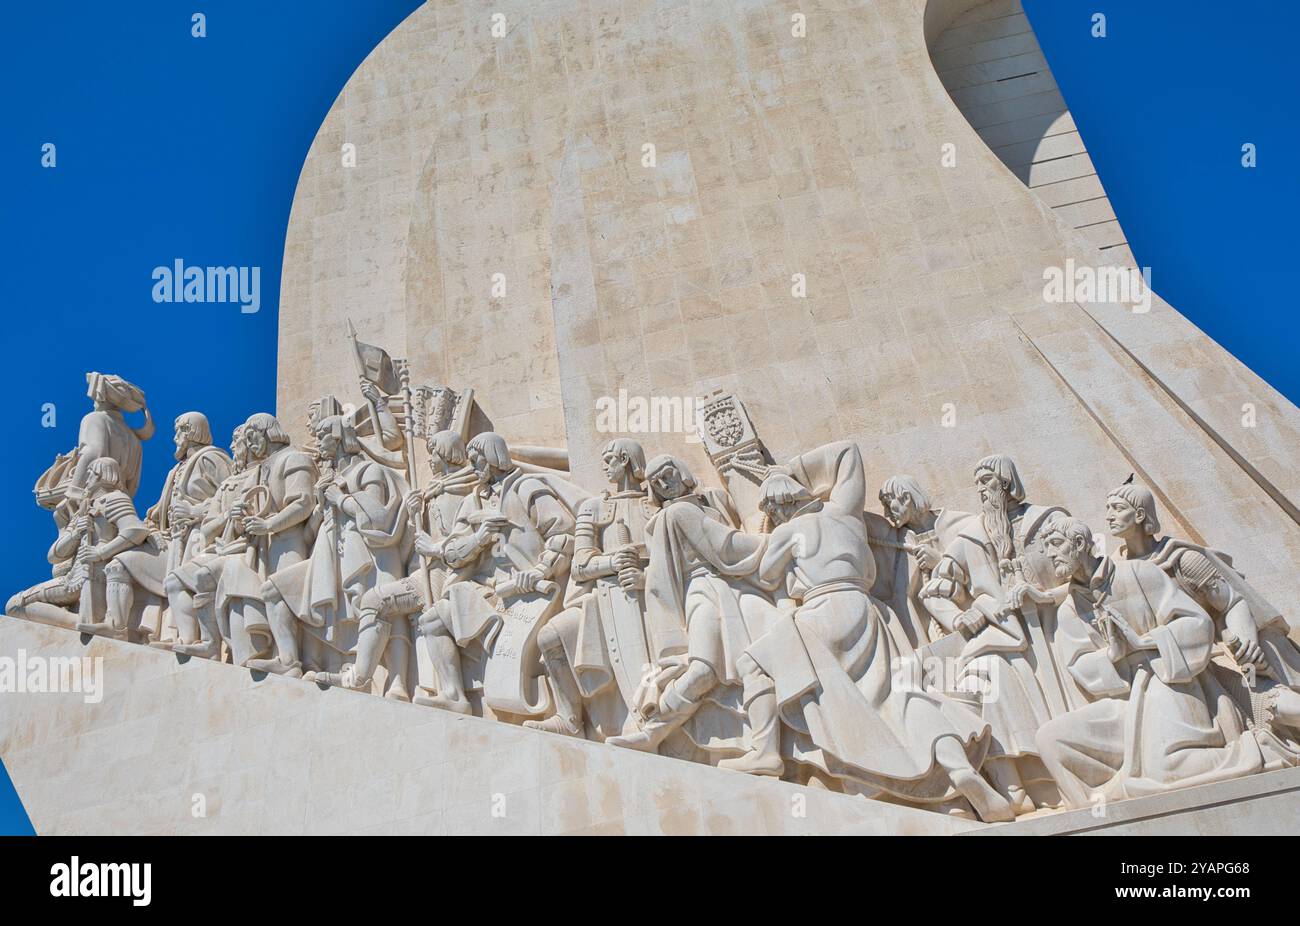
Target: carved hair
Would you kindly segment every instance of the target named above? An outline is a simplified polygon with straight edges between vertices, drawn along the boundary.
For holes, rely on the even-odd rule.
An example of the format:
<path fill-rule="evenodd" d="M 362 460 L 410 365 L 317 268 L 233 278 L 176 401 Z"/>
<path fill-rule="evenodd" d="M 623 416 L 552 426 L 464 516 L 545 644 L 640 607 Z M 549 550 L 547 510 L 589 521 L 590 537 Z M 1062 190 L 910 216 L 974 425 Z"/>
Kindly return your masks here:
<path fill-rule="evenodd" d="M 1013 460 L 1005 454 L 992 454 L 979 461 L 975 468 L 976 477 L 982 472 L 989 472 L 999 477 L 1004 487 L 1012 499 L 1017 502 L 1023 502 L 1026 496 L 1025 489 Z"/>
<path fill-rule="evenodd" d="M 182 414 L 175 419 L 175 425 L 178 427 L 183 424 L 187 426 L 192 442 L 204 447 L 212 443 L 211 431 L 208 419 L 203 413 L 196 411 L 191 411 Z"/>
<path fill-rule="evenodd" d="M 452 466 L 463 466 L 467 461 L 467 452 L 465 444 L 459 433 L 452 430 L 442 430 L 430 435 L 428 439 L 428 448 L 431 454 L 437 456 Z"/>
<path fill-rule="evenodd" d="M 914 508 L 920 511 L 927 511 L 931 509 L 932 504 L 928 495 L 917 480 L 909 475 L 899 474 L 887 478 L 882 485 L 879 494 L 880 499 L 883 505 L 887 496 L 896 498 L 905 495 L 909 497 Z"/>
<path fill-rule="evenodd" d="M 290 439 L 275 416 L 267 413 L 255 413 L 249 417 L 245 423 L 246 429 L 256 430 L 263 434 L 268 442 L 274 445 L 286 445 L 290 443 Z"/>
<path fill-rule="evenodd" d="M 603 449 L 602 456 L 611 453 L 619 453 L 624 457 L 631 471 L 632 477 L 638 481 L 644 481 L 646 477 L 646 460 L 644 449 L 637 441 L 627 438 L 616 438 L 609 441 Z"/>
<path fill-rule="evenodd" d="M 1086 554 L 1090 554 L 1094 544 L 1094 537 L 1090 527 L 1083 520 L 1058 512 L 1049 517 L 1044 527 L 1043 533 L 1044 537 L 1054 533 L 1058 533 L 1065 537 L 1069 543 L 1077 549 L 1081 549 Z"/>
<path fill-rule="evenodd" d="M 1134 483 L 1127 483 L 1116 488 L 1108 494 L 1108 498 L 1118 498 L 1126 502 L 1143 515 L 1141 523 L 1146 533 L 1152 535 L 1158 534 L 1161 528 L 1158 516 L 1155 498 L 1149 489 L 1142 485 Z"/>
<path fill-rule="evenodd" d="M 651 493 L 657 500 L 664 501 L 655 490 L 652 480 L 654 475 L 663 469 L 670 466 L 674 468 L 686 489 L 687 493 L 694 493 L 698 487 L 698 481 L 683 461 L 669 454 L 660 454 L 650 460 L 645 467 L 645 476 L 650 485 Z"/>
<path fill-rule="evenodd" d="M 506 471 L 512 469 L 514 464 L 509 452 L 507 443 L 501 435 L 494 432 L 483 432 L 471 438 L 467 449 L 475 451 L 483 456 L 491 467 L 499 471 Z"/>

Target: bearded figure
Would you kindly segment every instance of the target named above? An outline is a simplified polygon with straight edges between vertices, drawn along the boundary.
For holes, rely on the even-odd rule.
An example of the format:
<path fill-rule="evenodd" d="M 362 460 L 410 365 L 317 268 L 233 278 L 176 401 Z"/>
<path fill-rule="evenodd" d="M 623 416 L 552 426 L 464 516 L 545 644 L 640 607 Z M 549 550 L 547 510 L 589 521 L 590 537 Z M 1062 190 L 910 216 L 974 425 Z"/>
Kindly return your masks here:
<path fill-rule="evenodd" d="M 202 413 L 192 411 L 180 415 L 174 422 L 175 464 L 167 474 L 159 500 L 147 513 L 147 519 L 157 526 L 167 543 L 165 561 L 162 565 L 164 579 L 195 555 L 204 542 L 198 528 L 210 500 L 231 471 L 231 460 L 220 448 L 213 445 L 208 420 Z M 200 639 L 200 626 L 189 612 L 169 608 L 167 614 L 158 614 L 142 627 L 151 637 L 151 644 L 170 649 L 175 643 L 192 644 Z"/>
<path fill-rule="evenodd" d="M 1053 649 L 1055 602 L 1047 591 L 1058 584 L 1037 536 L 1048 516 L 1064 509 L 1027 504 L 1025 489 L 1013 460 L 997 453 L 981 460 L 974 470 L 981 503 L 980 516 L 963 522 L 922 590 L 921 599 L 945 599 L 959 610 L 951 626 L 965 641 L 956 662 L 956 693 L 978 702 L 982 716 L 992 726 L 993 740 L 983 771 L 1018 812 L 1059 805 L 1059 792 L 1038 757 L 1034 738 L 1041 724 L 1074 706 Z"/>

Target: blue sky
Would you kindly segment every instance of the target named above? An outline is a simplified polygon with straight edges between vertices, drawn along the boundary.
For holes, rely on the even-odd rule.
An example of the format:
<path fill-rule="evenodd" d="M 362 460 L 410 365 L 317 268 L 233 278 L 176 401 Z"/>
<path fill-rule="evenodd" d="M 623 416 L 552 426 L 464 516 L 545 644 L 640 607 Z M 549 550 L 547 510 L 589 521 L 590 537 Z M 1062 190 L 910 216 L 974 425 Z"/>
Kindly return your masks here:
<path fill-rule="evenodd" d="M 7 529 L 0 538 L 0 590 L 4 597 L 49 575 L 44 555 L 53 533 L 49 515 L 34 506 L 28 488 L 56 454 L 72 448 L 86 403 L 84 372 L 115 372 L 145 387 L 161 430 L 147 448 L 140 500 L 150 505 L 171 462 L 170 423 L 177 413 L 197 407 L 208 413 L 220 441 L 253 410 L 274 411 L 276 311 L 284 234 L 301 161 L 330 104 L 364 56 L 419 3 L 414 0 L 232 0 L 208 5 L 207 38 L 191 37 L 192 4 L 139 0 L 127 5 L 47 1 L 7 6 L 0 71 L 9 92 L 0 157 L 9 357 L 10 450 L 0 460 L 0 509 Z M 1300 26 L 1296 4 L 1270 2 L 1025 0 L 1025 5 L 1140 263 L 1152 265 L 1155 290 L 1293 400 L 1300 394 L 1300 372 L 1292 359 L 1300 325 L 1286 275 L 1294 261 L 1300 186 L 1288 157 L 1300 143 L 1289 47 Z M 152 269 L 180 258 L 189 264 L 260 266 L 262 308 L 244 315 L 234 305 L 158 305 L 151 300 Z M 0 782 L 0 833 L 31 832 L 6 778 Z M 1109 37 L 1091 38 L 1091 14 L 1107 12 Z M 1240 168 L 1242 143 L 1258 145 L 1259 167 Z M 57 145 L 57 168 L 40 167 L 41 145 Z M 41 427 L 44 404 L 55 406 L 57 427 Z"/>

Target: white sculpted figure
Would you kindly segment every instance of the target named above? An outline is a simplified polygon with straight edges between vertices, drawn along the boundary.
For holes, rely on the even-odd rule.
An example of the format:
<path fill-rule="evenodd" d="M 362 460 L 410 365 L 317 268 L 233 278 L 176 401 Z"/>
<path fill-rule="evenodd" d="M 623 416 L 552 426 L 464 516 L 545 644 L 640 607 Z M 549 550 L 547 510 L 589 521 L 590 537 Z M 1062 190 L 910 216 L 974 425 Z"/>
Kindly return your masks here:
<path fill-rule="evenodd" d="M 657 651 L 651 653 L 653 669 L 643 682 L 638 697 L 637 731 L 608 739 L 613 744 L 654 752 L 669 735 L 693 722 L 705 703 L 738 692 L 746 703 L 771 690 L 771 682 L 744 652 L 752 641 L 767 631 L 776 613 L 768 595 L 750 581 L 758 569 L 767 537 L 740 531 L 725 493 L 701 489 L 684 461 L 663 454 L 648 463 L 646 473 L 652 493 L 662 509 L 647 524 L 649 557 L 645 579 L 647 641 L 653 640 Z M 715 725 L 705 721 L 698 731 L 686 729 L 694 746 L 732 759 L 745 755 L 747 747 L 735 737 L 720 736 Z M 758 734 L 758 755 L 749 759 L 750 766 L 764 765 L 779 774 L 780 759 L 774 737 Z"/>
<path fill-rule="evenodd" d="M 315 671 L 316 682 L 368 691 L 381 659 L 387 672 L 384 695 L 395 700 L 410 700 L 409 682 L 413 655 L 409 615 L 420 613 L 425 603 L 411 571 L 415 538 L 405 501 L 408 490 L 406 482 L 393 468 L 366 457 L 351 421 L 342 415 L 323 419 L 316 433 L 321 456 L 333 464 L 316 486 L 328 515 L 310 560 L 299 566 L 310 573 L 311 602 L 302 617 L 311 628 L 328 626 L 321 605 L 326 605 L 335 618 L 332 638 L 324 641 L 354 659 L 339 672 Z M 295 628 L 277 628 L 277 639 L 288 638 Z M 275 612 L 283 619 L 289 609 Z"/>
<path fill-rule="evenodd" d="M 203 540 L 199 526 L 209 502 L 231 471 L 230 457 L 213 444 L 208 420 L 201 412 L 182 413 L 174 422 L 175 466 L 167 473 L 159 500 L 147 514 L 147 518 L 156 525 L 167 543 L 165 560 L 163 564 L 164 591 L 170 602 L 171 590 L 165 580 L 171 573 L 196 554 Z M 175 643 L 192 644 L 200 640 L 200 627 L 192 612 L 174 608 L 143 628 L 153 637 L 153 643 L 169 646 Z"/>
<path fill-rule="evenodd" d="M 477 472 L 469 465 L 467 449 L 459 433 L 451 430 L 430 432 L 426 442 L 432 479 L 423 489 L 414 489 L 408 494 L 407 503 L 416 526 L 415 548 L 421 558 L 416 567 L 427 572 L 429 600 L 438 601 L 450 572 L 442 558 L 442 544 L 451 534 L 464 499 L 472 493 L 479 480 Z M 417 681 L 413 701 L 421 705 L 436 706 L 437 679 L 425 638 L 417 633 L 416 645 Z"/>
<path fill-rule="evenodd" d="M 781 722 L 787 730 L 784 754 L 851 791 L 927 804 L 950 800 L 954 785 L 985 821 L 1013 819 L 1012 806 L 976 771 L 988 747 L 989 725 L 966 707 L 941 695 L 893 682 L 909 652 L 901 651 L 887 631 L 882 606 L 867 593 L 875 568 L 862 515 L 866 489 L 861 457 L 856 444 L 842 441 L 800 456 L 789 467 L 812 486 L 830 485 L 824 502 L 799 481 L 776 471 L 762 485 L 762 509 L 775 524 L 759 570 L 758 582 L 777 591 L 783 615 L 745 654 L 776 684 L 745 698 L 756 743 L 747 756 L 719 764 L 740 770 L 777 775 L 782 767 L 774 749 Z"/>
<path fill-rule="evenodd" d="M 877 578 L 872 592 L 888 604 L 907 633 L 912 646 L 918 648 L 949 633 L 958 610 L 949 600 L 939 597 L 921 598 L 921 591 L 930 580 L 943 552 L 957 536 L 960 526 L 973 516 L 965 512 L 933 507 L 929 495 L 915 478 L 907 475 L 894 475 L 885 480 L 878 494 L 889 530 L 882 536 L 868 536 L 876 554 Z"/>
<path fill-rule="evenodd" d="M 1012 459 L 999 453 L 982 459 L 974 469 L 982 506 L 981 516 L 965 521 L 945 551 L 921 597 L 946 598 L 959 609 L 951 628 L 967 638 L 959 659 L 958 689 L 983 694 L 982 715 L 991 725 L 994 739 L 983 770 L 1018 812 L 1059 803 L 1059 795 L 1038 758 L 1034 738 L 1040 725 L 1074 705 L 1065 685 L 1052 642 L 1054 604 L 1044 590 L 1056 584 L 1037 544 L 1037 533 L 1048 516 L 1063 509 L 1027 504 L 1024 486 Z"/>
<path fill-rule="evenodd" d="M 232 516 L 241 522 L 243 531 L 249 539 L 255 566 L 251 571 L 262 584 L 256 593 L 266 610 L 265 618 L 276 643 L 275 656 L 252 657 L 244 663 L 254 669 L 301 678 L 302 670 L 291 605 L 294 589 L 283 589 L 287 577 L 295 575 L 294 567 L 308 558 L 317 525 L 313 519 L 318 471 L 312 457 L 290 445 L 290 439 L 274 415 L 258 412 L 245 421 L 244 430 L 253 476 L 244 495 L 233 505 Z M 244 583 L 253 577 L 245 574 Z"/>
<path fill-rule="evenodd" d="M 1141 559 L 1158 565 L 1215 620 L 1216 629 L 1238 665 L 1257 677 L 1256 686 L 1264 696 L 1264 711 L 1280 723 L 1300 733 L 1300 650 L 1288 636 L 1288 627 L 1282 613 L 1265 601 L 1233 567 L 1231 557 L 1208 548 L 1171 537 L 1159 537 L 1160 524 L 1154 495 L 1146 487 L 1129 482 L 1112 491 L 1107 500 L 1107 522 L 1111 534 L 1123 542 L 1112 555 L 1116 560 Z"/>
<path fill-rule="evenodd" d="M 176 643 L 171 649 L 181 655 L 220 659 L 223 641 L 229 646 L 233 661 L 241 665 L 251 655 L 264 655 L 272 645 L 259 597 L 260 591 L 248 538 L 242 533 L 242 522 L 234 516 L 235 504 L 243 498 L 255 473 L 250 471 L 243 424 L 234 429 L 231 440 L 231 471 L 207 502 L 195 531 L 197 538 L 195 553 L 169 571 L 165 583 L 172 619 L 178 628 L 198 626 L 198 639 Z M 249 573 L 242 583 L 236 571 Z M 228 566 L 231 574 L 222 581 Z"/>
<path fill-rule="evenodd" d="M 1215 638 L 1214 620 L 1157 564 L 1138 558 L 1097 558 L 1092 555 L 1093 534 L 1083 522 L 1058 515 L 1046 527 L 1045 540 L 1058 578 L 1069 581 L 1069 595 L 1059 609 L 1058 636 L 1067 670 L 1091 702 L 1045 723 L 1036 735 L 1040 754 L 1070 806 L 1086 806 L 1097 798 L 1115 800 L 1216 781 L 1295 763 L 1295 757 L 1269 733 L 1250 729 L 1244 717 L 1209 669 Z"/>
<path fill-rule="evenodd" d="M 555 714 L 544 720 L 528 722 L 524 725 L 577 737 L 584 734 L 584 719 L 589 722 L 593 737 L 599 740 L 634 731 L 635 700 L 643 669 L 660 649 L 649 637 L 645 615 L 644 572 L 647 558 L 646 525 L 656 509 L 643 487 L 646 462 L 641 444 L 621 437 L 607 443 L 601 455 L 605 474 L 614 489 L 583 503 L 578 510 L 568 607 L 539 631 L 539 647 L 555 699 Z"/>
<path fill-rule="evenodd" d="M 547 704 L 533 695 L 537 674 L 536 632 L 559 608 L 573 550 L 574 517 L 560 490 L 544 476 L 526 473 L 515 464 L 504 439 L 491 431 L 472 437 L 466 451 L 479 480 L 473 492 L 463 500 L 450 536 L 441 544 L 441 556 L 453 573 L 435 604 L 419 618 L 439 685 L 437 694 L 427 699 L 434 705 L 462 713 L 471 713 L 461 656 L 462 648 L 480 648 L 485 659 L 481 683 L 485 703 L 496 712 L 520 715 L 542 714 Z"/>
<path fill-rule="evenodd" d="M 130 497 L 122 488 L 120 465 L 114 458 L 101 458 L 92 462 L 87 469 L 83 512 L 77 516 L 74 531 L 81 536 L 75 569 L 85 570 L 79 603 L 78 630 L 126 639 L 138 631 L 139 611 L 133 606 L 163 600 L 160 568 L 165 561 L 162 538 L 138 514 Z M 137 600 L 132 587 L 133 578 L 144 576 L 159 571 L 156 587 L 145 587 L 148 594 L 143 601 Z"/>
<path fill-rule="evenodd" d="M 117 461 L 121 474 L 121 490 L 133 498 L 139 485 L 142 456 L 141 442 L 151 439 L 155 430 L 142 390 L 118 376 L 92 372 L 86 374 L 88 386 L 87 395 L 93 400 L 93 410 L 85 415 L 80 424 L 78 442 L 81 452 L 72 480 L 73 487 L 79 488 L 85 485 L 90 464 L 96 459 L 107 457 Z M 123 413 L 143 411 L 146 421 L 139 429 L 126 424 Z"/>

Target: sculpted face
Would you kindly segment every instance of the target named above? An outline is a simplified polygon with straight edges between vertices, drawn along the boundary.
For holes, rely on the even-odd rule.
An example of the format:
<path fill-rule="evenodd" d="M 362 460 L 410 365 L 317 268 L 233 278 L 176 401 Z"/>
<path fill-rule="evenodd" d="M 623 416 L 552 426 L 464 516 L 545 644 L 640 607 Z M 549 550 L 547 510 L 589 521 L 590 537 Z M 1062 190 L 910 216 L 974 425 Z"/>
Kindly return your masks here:
<path fill-rule="evenodd" d="M 910 522 L 918 513 L 909 493 L 902 492 L 897 495 L 885 493 L 880 497 L 887 517 L 895 527 L 900 527 Z"/>
<path fill-rule="evenodd" d="M 602 458 L 602 466 L 604 474 L 608 482 L 616 484 L 621 480 L 627 468 L 627 459 L 623 453 L 616 451 L 607 451 Z"/>
<path fill-rule="evenodd" d="M 248 460 L 248 444 L 242 429 L 232 434 L 232 441 L 230 446 L 232 459 L 236 466 L 242 469 L 246 464 Z"/>
<path fill-rule="evenodd" d="M 479 476 L 485 478 L 490 475 L 490 466 L 485 456 L 476 447 L 470 446 L 467 453 L 470 464 Z"/>
<path fill-rule="evenodd" d="M 1144 519 L 1144 514 L 1118 495 L 1108 499 L 1106 517 L 1108 530 L 1112 536 L 1120 537 L 1139 527 Z"/>
<path fill-rule="evenodd" d="M 991 471 L 982 471 L 977 474 L 976 481 L 979 492 L 980 501 L 986 508 L 1000 503 L 1004 508 L 1008 499 L 1008 492 L 1000 477 Z"/>
<path fill-rule="evenodd" d="M 688 494 L 688 490 L 675 466 L 667 465 L 662 467 L 649 478 L 656 494 L 665 499 L 675 499 Z"/>
<path fill-rule="evenodd" d="M 189 426 L 186 422 L 179 420 L 175 423 L 174 432 L 174 443 L 178 451 L 182 451 L 186 448 L 190 441 L 191 433 Z"/>
<path fill-rule="evenodd" d="M 264 458 L 269 448 L 269 444 L 264 433 L 256 428 L 250 427 L 245 430 L 244 436 L 250 459 L 255 460 L 260 460 Z"/>
<path fill-rule="evenodd" d="M 341 439 L 330 429 L 322 429 L 318 434 L 318 444 L 322 457 L 329 459 L 334 459 L 339 455 L 339 451 L 341 447 Z"/>
<path fill-rule="evenodd" d="M 1085 571 L 1084 553 L 1065 534 L 1058 531 L 1051 531 L 1043 540 L 1056 577 L 1063 580 L 1070 578 Z"/>

